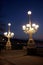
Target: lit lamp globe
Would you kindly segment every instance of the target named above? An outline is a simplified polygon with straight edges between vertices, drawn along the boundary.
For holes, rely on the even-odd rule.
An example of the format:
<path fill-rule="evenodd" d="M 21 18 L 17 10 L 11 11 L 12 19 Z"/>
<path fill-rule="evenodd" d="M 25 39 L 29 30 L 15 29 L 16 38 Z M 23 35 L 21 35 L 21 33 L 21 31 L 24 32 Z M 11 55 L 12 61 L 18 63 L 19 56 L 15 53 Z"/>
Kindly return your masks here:
<path fill-rule="evenodd" d="M 11 23 L 8 23 L 8 26 L 11 26 Z"/>
<path fill-rule="evenodd" d="M 30 11 L 28 11 L 28 15 L 31 15 L 33 13 Z"/>

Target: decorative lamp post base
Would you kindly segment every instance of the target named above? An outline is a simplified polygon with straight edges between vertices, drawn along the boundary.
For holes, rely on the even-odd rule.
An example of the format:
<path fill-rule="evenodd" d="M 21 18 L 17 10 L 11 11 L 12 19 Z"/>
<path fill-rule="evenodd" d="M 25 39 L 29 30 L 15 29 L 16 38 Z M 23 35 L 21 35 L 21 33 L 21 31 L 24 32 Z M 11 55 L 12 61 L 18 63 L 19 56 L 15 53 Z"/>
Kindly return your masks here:
<path fill-rule="evenodd" d="M 30 55 L 28 54 L 32 55 L 36 55 L 37 51 L 35 43 L 33 39 L 29 39 L 27 47 L 27 55 Z"/>
<path fill-rule="evenodd" d="M 35 43 L 33 39 L 29 39 L 28 43 L 27 48 L 35 48 L 36 47 Z"/>
<path fill-rule="evenodd" d="M 11 42 L 9 40 L 6 44 L 6 50 L 11 50 Z"/>

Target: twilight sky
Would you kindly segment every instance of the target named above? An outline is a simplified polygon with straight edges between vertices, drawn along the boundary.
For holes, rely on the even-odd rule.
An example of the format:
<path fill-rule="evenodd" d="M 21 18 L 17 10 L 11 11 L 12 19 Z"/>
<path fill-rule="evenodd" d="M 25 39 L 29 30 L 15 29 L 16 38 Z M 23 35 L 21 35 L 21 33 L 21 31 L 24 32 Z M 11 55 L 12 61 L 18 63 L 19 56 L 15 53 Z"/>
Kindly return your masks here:
<path fill-rule="evenodd" d="M 39 25 L 40 26 L 37 32 L 38 33 L 35 33 L 33 37 L 37 39 L 43 39 L 43 0 L 0 0 L 0 23 L 5 23 L 6 26 L 5 29 L 6 27 L 5 31 L 8 31 L 8 26 L 7 25 L 9 21 L 12 25 L 11 28 L 12 33 L 13 31 L 14 33 L 16 38 L 20 38 L 24 39 L 28 38 L 28 35 L 24 33 L 22 29 L 22 25 L 23 25 L 28 23 L 28 18 L 29 20 L 27 12 L 30 10 L 32 11 L 32 16 L 31 17 L 32 23 L 35 23 Z"/>

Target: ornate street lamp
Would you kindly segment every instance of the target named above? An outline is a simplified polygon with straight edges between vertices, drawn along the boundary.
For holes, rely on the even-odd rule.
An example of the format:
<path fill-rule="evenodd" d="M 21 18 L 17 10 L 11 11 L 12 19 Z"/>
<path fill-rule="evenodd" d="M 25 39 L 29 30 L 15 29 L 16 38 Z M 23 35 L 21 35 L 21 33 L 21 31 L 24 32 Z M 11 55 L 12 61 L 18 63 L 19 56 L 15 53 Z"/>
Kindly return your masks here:
<path fill-rule="evenodd" d="M 11 49 L 11 45 L 10 38 L 12 38 L 14 35 L 14 33 L 10 31 L 10 29 L 11 23 L 8 23 L 8 32 L 5 32 L 4 34 L 8 39 L 7 43 L 6 44 L 6 49 Z"/>
<path fill-rule="evenodd" d="M 30 17 L 32 12 L 30 11 L 28 11 L 29 19 L 29 23 L 25 25 L 22 26 L 23 31 L 28 34 L 29 34 L 29 38 L 28 42 L 27 47 L 32 48 L 36 47 L 35 46 L 34 40 L 33 40 L 32 36 L 36 31 L 37 33 L 37 31 L 39 27 L 40 26 L 34 23 L 32 24 Z"/>

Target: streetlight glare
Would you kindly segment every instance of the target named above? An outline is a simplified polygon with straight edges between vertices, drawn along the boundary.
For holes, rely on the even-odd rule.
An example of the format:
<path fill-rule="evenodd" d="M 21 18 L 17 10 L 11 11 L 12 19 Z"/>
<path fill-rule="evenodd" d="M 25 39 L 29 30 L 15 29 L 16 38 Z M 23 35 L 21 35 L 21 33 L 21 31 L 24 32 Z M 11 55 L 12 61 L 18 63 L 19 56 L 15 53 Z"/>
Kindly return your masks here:
<path fill-rule="evenodd" d="M 31 23 L 24 25 L 23 24 L 22 29 L 23 29 L 25 33 L 32 34 L 33 34 L 38 30 L 39 26 L 39 25 L 34 24 L 36 23 L 30 24 Z"/>
<path fill-rule="evenodd" d="M 7 35 L 7 32 L 5 32 L 4 35 Z"/>
<path fill-rule="evenodd" d="M 32 27 L 35 27 L 36 25 L 37 24 L 32 24 Z"/>
<path fill-rule="evenodd" d="M 11 23 L 8 23 L 8 26 L 11 26 Z"/>
<path fill-rule="evenodd" d="M 26 24 L 26 27 L 30 27 L 30 24 Z"/>
<path fill-rule="evenodd" d="M 31 15 L 32 12 L 30 11 L 28 11 L 28 15 Z"/>
<path fill-rule="evenodd" d="M 36 25 L 35 27 L 36 31 L 39 27 L 39 25 Z"/>
<path fill-rule="evenodd" d="M 11 36 L 14 36 L 14 33 L 12 33 Z"/>
<path fill-rule="evenodd" d="M 39 28 L 39 25 L 37 25 L 37 28 Z"/>
<path fill-rule="evenodd" d="M 22 29 L 25 30 L 26 28 L 25 24 L 24 26 L 23 24 Z"/>

